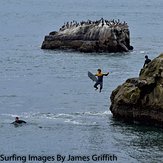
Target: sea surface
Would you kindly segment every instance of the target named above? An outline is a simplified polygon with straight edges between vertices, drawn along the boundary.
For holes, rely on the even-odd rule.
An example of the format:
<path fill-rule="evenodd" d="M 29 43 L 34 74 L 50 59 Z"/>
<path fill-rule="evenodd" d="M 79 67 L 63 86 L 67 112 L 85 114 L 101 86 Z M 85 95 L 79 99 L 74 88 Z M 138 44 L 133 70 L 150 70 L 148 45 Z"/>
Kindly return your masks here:
<path fill-rule="evenodd" d="M 59 0 L 1 0 L 0 9 L 0 162 L 10 162 L 12 163 L 23 162 L 24 155 L 24 162 L 46 162 L 50 163 L 55 162 L 86 162 L 91 163 L 95 162 L 102 163 L 108 162 L 127 163 L 154 163 L 163 162 L 163 129 L 154 127 L 127 124 L 114 119 L 109 109 L 111 104 L 110 99 L 111 92 L 128 78 L 133 77 L 137 77 L 144 63 L 144 56 L 148 55 L 150 59 L 153 59 L 163 52 L 163 12 L 162 8 L 163 4 L 163 0 L 136 0 Z M 127 22 L 130 30 L 131 44 L 135 49 L 127 53 L 112 53 L 108 54 L 88 53 L 81 53 L 68 50 L 42 50 L 41 47 L 45 35 L 52 31 L 57 31 L 65 22 L 75 20 L 77 21 L 98 20 L 102 17 L 109 20 L 114 19 Z M 98 68 L 101 68 L 104 73 L 111 72 L 108 76 L 104 78 L 104 87 L 101 94 L 93 88 L 94 83 L 87 77 L 87 72 L 96 73 Z M 9 124 L 14 121 L 16 116 L 28 123 L 17 127 Z M 79 159 L 67 161 L 69 156 L 80 156 Z M 110 160 L 102 160 L 105 153 L 109 155 Z M 30 161 L 29 156 L 36 156 L 35 160 Z M 60 159 L 60 155 L 67 157 L 64 161 Z M 100 156 L 98 161 L 94 158 Z M 111 161 L 111 156 L 115 159 Z"/>

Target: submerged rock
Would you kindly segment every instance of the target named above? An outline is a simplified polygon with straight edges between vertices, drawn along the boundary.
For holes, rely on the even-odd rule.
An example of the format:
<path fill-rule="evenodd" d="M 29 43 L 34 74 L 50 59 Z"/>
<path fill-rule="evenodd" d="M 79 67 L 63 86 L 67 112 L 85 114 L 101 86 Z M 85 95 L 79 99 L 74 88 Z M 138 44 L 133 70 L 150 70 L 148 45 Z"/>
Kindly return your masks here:
<path fill-rule="evenodd" d="M 58 32 L 56 31 L 50 32 L 48 36 L 45 36 L 45 38 L 42 44 L 42 49 L 61 49 L 65 48 L 70 49 L 74 49 L 83 52 L 128 52 L 128 50 L 132 50 L 133 48 L 130 44 L 130 31 L 129 31 L 127 23 L 121 23 L 118 19 L 118 21 L 111 20 L 113 21 L 107 21 L 102 18 L 98 21 L 93 21 L 89 20 L 86 22 L 81 22 L 80 24 L 75 21 L 63 25 Z"/>
<path fill-rule="evenodd" d="M 145 67 L 140 71 L 139 78 L 131 78 L 126 80 L 126 82 L 116 88 L 112 93 L 110 98 L 112 103 L 110 107 L 111 112 L 113 113 L 113 117 L 117 119 L 127 121 L 125 122 L 130 122 L 144 124 L 156 125 L 157 126 L 163 127 L 163 53 L 162 53 Z"/>

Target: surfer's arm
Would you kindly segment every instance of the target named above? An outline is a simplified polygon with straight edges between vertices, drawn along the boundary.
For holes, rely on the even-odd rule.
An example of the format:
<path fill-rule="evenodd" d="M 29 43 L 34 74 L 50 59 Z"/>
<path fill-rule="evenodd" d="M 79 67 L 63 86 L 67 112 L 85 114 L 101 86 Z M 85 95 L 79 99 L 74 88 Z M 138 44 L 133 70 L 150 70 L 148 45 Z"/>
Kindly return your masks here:
<path fill-rule="evenodd" d="M 104 76 L 108 76 L 109 72 L 106 74 L 104 74 Z"/>
<path fill-rule="evenodd" d="M 21 120 L 20 119 L 19 123 L 27 123 L 25 121 Z"/>
<path fill-rule="evenodd" d="M 144 63 L 143 68 L 145 67 L 146 63 Z"/>

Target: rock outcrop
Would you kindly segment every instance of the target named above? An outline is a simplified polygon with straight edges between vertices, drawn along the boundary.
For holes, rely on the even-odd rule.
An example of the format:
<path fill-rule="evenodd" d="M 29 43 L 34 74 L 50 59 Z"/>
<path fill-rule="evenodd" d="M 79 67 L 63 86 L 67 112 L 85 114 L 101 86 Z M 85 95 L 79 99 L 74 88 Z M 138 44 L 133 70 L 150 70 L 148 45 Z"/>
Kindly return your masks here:
<path fill-rule="evenodd" d="M 118 20 L 119 21 L 111 20 L 113 21 L 108 21 L 101 18 L 101 19 L 97 21 L 93 21 L 89 20 L 86 22 L 81 22 L 80 24 L 75 21 L 74 21 L 70 23 L 68 22 L 62 26 L 58 32 L 56 31 L 50 32 L 49 35 L 45 36 L 45 38 L 42 44 L 42 49 L 72 49 L 77 50 L 83 52 L 128 52 L 128 51 L 133 49 L 133 48 L 130 44 L 130 31 L 129 31 L 127 23 L 122 23 Z"/>
<path fill-rule="evenodd" d="M 163 53 L 162 53 L 145 67 L 146 68 L 141 69 L 140 73 L 138 78 L 131 78 L 126 80 L 126 82 L 116 88 L 112 93 L 110 98 L 112 103 L 110 107 L 111 112 L 113 113 L 113 117 L 119 120 L 123 120 L 127 122 L 155 125 L 158 126 L 163 127 Z"/>

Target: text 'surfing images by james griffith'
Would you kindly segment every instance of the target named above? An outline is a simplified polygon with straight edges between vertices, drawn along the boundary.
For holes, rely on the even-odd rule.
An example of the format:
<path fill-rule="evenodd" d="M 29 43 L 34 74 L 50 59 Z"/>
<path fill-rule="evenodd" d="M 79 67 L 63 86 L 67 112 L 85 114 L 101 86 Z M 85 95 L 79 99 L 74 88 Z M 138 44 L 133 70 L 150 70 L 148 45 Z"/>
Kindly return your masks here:
<path fill-rule="evenodd" d="M 31 161 L 34 162 L 44 162 L 42 163 L 49 162 L 74 162 L 72 161 L 79 162 L 83 162 L 87 161 L 100 162 L 100 161 L 105 162 L 116 161 L 118 160 L 117 156 L 113 155 L 105 154 L 100 155 L 95 154 L 91 156 L 76 156 L 70 155 L 66 156 L 58 154 L 59 155 L 53 156 L 40 156 L 28 155 L 24 155 L 22 156 L 14 154 L 10 156 L 7 156 L 3 154 L 1 154 L 0 157 L 0 161 L 3 162 L 9 162 L 7 161 L 13 162 L 17 162 L 19 161 L 23 163 Z"/>

